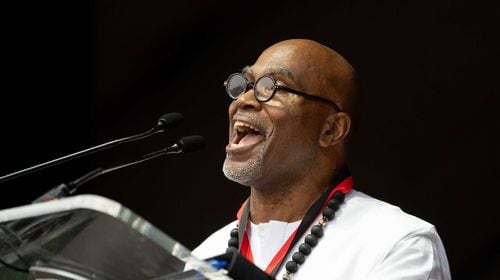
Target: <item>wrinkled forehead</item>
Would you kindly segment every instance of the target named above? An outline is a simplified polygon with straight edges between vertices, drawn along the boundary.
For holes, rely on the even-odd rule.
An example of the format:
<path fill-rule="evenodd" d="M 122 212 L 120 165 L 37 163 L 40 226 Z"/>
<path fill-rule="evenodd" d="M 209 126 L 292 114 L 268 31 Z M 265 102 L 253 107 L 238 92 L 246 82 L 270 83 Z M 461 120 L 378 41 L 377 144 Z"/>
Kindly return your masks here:
<path fill-rule="evenodd" d="M 301 50 L 295 46 L 285 45 L 287 46 L 273 46 L 267 49 L 262 53 L 254 64 L 245 69 L 246 72 L 257 78 L 264 75 L 280 76 L 293 81 L 298 84 L 303 84 L 304 81 L 310 81 L 310 77 L 306 74 L 315 70 L 314 67 L 315 60 L 311 57 L 307 57 L 308 55 L 305 50 Z"/>
<path fill-rule="evenodd" d="M 287 42 L 283 43 L 279 43 L 270 47 L 264 51 L 250 68 L 255 75 L 260 76 L 271 73 L 280 75 L 286 81 L 291 81 L 296 88 L 311 94 L 325 98 L 332 98 L 331 84 L 330 82 L 331 70 L 330 55 L 325 48 L 319 45 L 306 42 L 294 42 L 290 43 Z"/>
<path fill-rule="evenodd" d="M 284 76 L 292 80 L 295 80 L 294 75 L 291 70 L 283 66 L 279 65 L 269 65 L 263 69 L 261 69 L 262 71 L 256 70 L 258 71 L 254 71 L 251 66 L 246 66 L 242 69 L 242 73 L 252 77 L 257 78 L 260 76 L 268 75 L 269 76 Z"/>

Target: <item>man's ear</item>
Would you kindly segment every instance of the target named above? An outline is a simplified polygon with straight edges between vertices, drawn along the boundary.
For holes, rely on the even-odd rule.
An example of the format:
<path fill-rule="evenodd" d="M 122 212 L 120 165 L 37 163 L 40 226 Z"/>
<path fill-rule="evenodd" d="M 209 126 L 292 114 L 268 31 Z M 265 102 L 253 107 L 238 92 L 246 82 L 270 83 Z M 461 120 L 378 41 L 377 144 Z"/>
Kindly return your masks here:
<path fill-rule="evenodd" d="M 343 140 L 349 133 L 351 126 L 351 118 L 347 113 L 343 112 L 332 114 L 327 117 L 324 122 L 319 140 L 320 145 L 323 147 L 327 147 L 335 145 Z"/>

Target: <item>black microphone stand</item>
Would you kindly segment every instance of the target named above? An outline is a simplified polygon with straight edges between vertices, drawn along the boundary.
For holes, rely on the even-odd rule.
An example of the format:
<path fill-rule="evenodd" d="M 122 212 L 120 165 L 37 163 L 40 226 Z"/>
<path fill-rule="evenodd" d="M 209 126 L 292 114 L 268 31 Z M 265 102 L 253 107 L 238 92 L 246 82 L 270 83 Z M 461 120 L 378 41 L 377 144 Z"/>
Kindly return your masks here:
<path fill-rule="evenodd" d="M 126 167 L 135 165 L 152 159 L 161 156 L 169 154 L 174 154 L 190 152 L 203 148 L 205 143 L 204 137 L 198 136 L 189 136 L 181 139 L 176 143 L 168 147 L 142 156 L 141 159 L 135 161 L 117 165 L 107 168 L 98 168 L 91 171 L 73 181 L 66 183 L 62 183 L 51 189 L 35 200 L 31 203 L 35 203 L 66 197 L 72 194 L 82 185 L 100 176 Z"/>
<path fill-rule="evenodd" d="M 175 113 L 169 113 L 161 117 L 155 127 L 145 132 L 130 136 L 118 139 L 102 144 L 77 152 L 40 164 L 21 170 L 0 177 L 0 183 L 40 170 L 53 166 L 87 155 L 124 143 L 141 139 L 163 131 L 170 126 L 175 126 L 179 124 L 182 118 L 182 115 Z"/>

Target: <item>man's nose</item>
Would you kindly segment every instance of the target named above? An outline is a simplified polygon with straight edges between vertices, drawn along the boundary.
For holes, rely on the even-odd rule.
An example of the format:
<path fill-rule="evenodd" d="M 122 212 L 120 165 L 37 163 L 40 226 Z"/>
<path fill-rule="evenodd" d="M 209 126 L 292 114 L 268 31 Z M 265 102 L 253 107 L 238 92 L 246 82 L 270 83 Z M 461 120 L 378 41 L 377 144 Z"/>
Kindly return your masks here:
<path fill-rule="evenodd" d="M 234 106 L 234 109 L 251 110 L 259 110 L 262 108 L 262 104 L 256 98 L 254 94 L 254 90 L 255 89 L 251 88 L 250 89 L 243 93 L 239 95 L 237 99 L 233 101 L 232 106 Z"/>

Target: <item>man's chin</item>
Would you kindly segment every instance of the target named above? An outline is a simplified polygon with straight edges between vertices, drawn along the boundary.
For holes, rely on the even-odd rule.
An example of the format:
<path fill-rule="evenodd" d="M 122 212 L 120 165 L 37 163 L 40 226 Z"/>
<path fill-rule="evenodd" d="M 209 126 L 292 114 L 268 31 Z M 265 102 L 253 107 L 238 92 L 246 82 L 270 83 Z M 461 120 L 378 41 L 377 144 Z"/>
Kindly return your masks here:
<path fill-rule="evenodd" d="M 262 175 L 262 162 L 253 160 L 244 162 L 234 161 L 228 158 L 227 157 L 223 165 L 223 172 L 226 177 L 230 180 L 238 183 L 245 186 L 252 186 Z"/>

